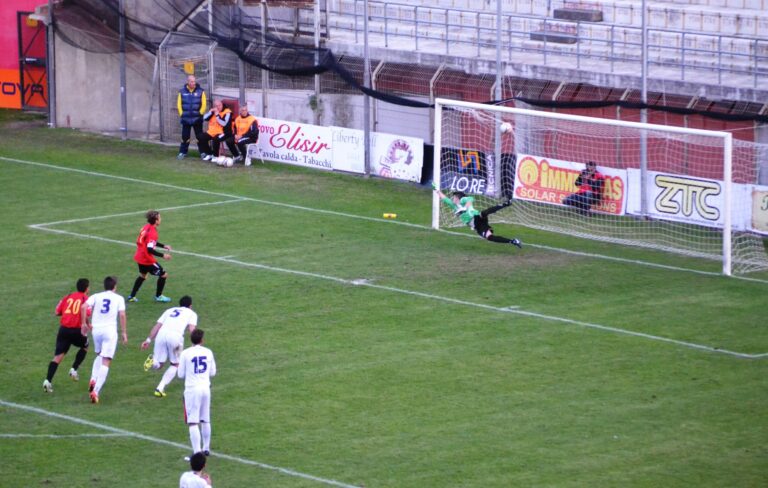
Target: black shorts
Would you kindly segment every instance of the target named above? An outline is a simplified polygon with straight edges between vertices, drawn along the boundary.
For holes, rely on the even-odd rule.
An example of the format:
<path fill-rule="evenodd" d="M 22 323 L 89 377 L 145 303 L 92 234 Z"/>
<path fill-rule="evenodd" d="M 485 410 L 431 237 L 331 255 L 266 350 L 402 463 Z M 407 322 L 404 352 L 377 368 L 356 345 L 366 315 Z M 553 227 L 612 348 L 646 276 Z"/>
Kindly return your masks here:
<path fill-rule="evenodd" d="M 148 265 L 138 264 L 139 269 L 139 273 L 143 275 L 143 274 L 148 273 L 155 276 L 161 276 L 165 274 L 165 270 L 157 263 L 151 264 L 153 265 Z"/>
<path fill-rule="evenodd" d="M 86 348 L 89 346 L 88 337 L 82 335 L 80 328 L 71 328 L 60 326 L 57 336 L 56 342 L 55 353 L 54 355 L 58 355 L 63 353 L 67 353 L 72 345 L 73 345 L 79 348 Z"/>
<path fill-rule="evenodd" d="M 486 232 L 492 229 L 489 223 L 488 218 L 480 215 L 476 215 L 473 219 L 471 227 L 474 229 L 477 234 L 486 239 Z"/>

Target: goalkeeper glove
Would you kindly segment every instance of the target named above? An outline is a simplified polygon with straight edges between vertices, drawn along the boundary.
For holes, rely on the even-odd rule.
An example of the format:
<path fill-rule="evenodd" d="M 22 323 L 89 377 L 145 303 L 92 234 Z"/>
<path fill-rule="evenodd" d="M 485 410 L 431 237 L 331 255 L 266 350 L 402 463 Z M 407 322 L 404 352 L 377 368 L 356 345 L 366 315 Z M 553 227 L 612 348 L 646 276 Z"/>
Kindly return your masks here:
<path fill-rule="evenodd" d="M 439 190 L 439 189 L 436 183 L 433 180 L 432 185 L 432 189 L 436 191 Z"/>

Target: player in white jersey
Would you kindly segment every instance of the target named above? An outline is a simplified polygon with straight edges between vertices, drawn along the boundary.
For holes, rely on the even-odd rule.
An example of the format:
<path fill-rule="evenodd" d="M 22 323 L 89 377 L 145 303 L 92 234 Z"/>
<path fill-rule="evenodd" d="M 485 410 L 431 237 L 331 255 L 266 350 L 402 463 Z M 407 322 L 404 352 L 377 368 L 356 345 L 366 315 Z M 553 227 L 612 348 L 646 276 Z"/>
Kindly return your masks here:
<path fill-rule="evenodd" d="M 189 458 L 191 471 L 188 471 L 182 474 L 179 485 L 180 488 L 209 488 L 213 486 L 209 475 L 204 470 L 206 462 L 206 456 L 201 452 L 197 452 Z"/>
<path fill-rule="evenodd" d="M 153 354 L 150 354 L 144 364 L 145 371 L 161 369 L 166 361 L 170 363 L 162 377 L 160 382 L 155 390 L 154 395 L 160 398 L 167 396 L 165 388 L 174 378 L 178 369 L 179 357 L 184 347 L 184 335 L 185 329 L 189 329 L 190 333 L 196 328 L 198 316 L 191 308 L 192 302 L 191 297 L 185 295 L 180 300 L 179 307 L 173 307 L 165 311 L 151 330 L 148 337 L 141 345 L 141 349 L 146 350 L 154 339 L 156 339 Z"/>
<path fill-rule="evenodd" d="M 204 334 L 202 329 L 197 328 L 191 333 L 190 338 L 193 345 L 182 352 L 179 362 L 178 376 L 185 379 L 184 403 L 185 411 L 185 418 L 189 428 L 190 438 L 193 454 L 202 451 L 208 456 L 210 448 L 211 429 L 210 420 L 210 378 L 216 375 L 216 364 L 212 351 L 202 345 Z"/>
<path fill-rule="evenodd" d="M 97 355 L 94 360 L 89 388 L 91 403 L 99 403 L 99 394 L 106 380 L 112 360 L 116 351 L 118 338 L 117 324 L 119 319 L 123 344 L 127 344 L 127 324 L 124 298 L 116 293 L 117 278 L 109 276 L 104 279 L 104 291 L 93 295 L 86 300 L 86 306 L 81 308 L 81 331 L 85 336 L 90 330 L 93 340 L 94 348 Z M 92 311 L 89 324 L 87 313 L 88 309 Z"/>

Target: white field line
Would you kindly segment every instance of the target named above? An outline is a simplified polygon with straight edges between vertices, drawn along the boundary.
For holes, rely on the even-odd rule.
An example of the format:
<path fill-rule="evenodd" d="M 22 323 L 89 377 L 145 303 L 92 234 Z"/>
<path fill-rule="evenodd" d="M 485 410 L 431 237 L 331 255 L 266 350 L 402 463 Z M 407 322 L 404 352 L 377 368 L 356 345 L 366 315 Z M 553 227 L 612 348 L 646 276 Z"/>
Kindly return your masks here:
<path fill-rule="evenodd" d="M 227 198 L 234 200 L 251 202 L 311 212 L 369 221 L 380 222 L 387 222 L 422 229 L 431 229 L 431 227 L 422 225 L 380 218 L 363 216 L 341 212 L 314 208 L 236 195 L 168 184 L 134 178 L 89 171 L 43 163 L 35 162 L 4 157 L 0 156 L 0 160 L 11 162 L 88 175 L 137 183 L 143 185 L 154 186 Z"/>
<path fill-rule="evenodd" d="M 768 353 L 756 354 L 742 353 L 714 347 L 618 328 L 523 310 L 516 306 L 499 307 L 420 292 L 375 284 L 364 280 L 356 279 L 351 280 L 322 274 L 277 267 L 227 258 L 186 251 L 174 250 L 175 255 L 185 255 L 203 259 L 232 264 L 243 267 L 296 275 L 335 282 L 343 285 L 362 286 L 402 294 L 430 299 L 458 305 L 484 309 L 497 312 L 514 314 L 579 326 L 673 344 L 690 348 L 729 355 L 741 358 L 754 359 L 768 356 Z M 49 224 L 35 224 L 28 227 L 38 230 L 133 247 L 134 243 L 107 238 L 45 227 Z"/>
<path fill-rule="evenodd" d="M 73 168 L 0 156 L 0 160 L 15 163 L 36 166 L 56 170 L 72 172 L 81 174 L 125 181 L 147 185 L 228 198 L 234 201 L 248 201 L 268 205 L 277 206 L 299 210 L 355 219 L 405 226 L 425 230 L 433 230 L 431 226 L 416 224 L 395 220 L 364 216 L 297 205 L 253 198 L 230 194 L 174 185 L 152 181 Z M 722 277 L 721 273 L 704 271 L 611 256 L 582 252 L 536 244 L 524 243 L 526 247 L 537 248 L 559 253 L 655 268 L 718 277 Z M 768 284 L 768 280 L 754 278 L 743 276 L 730 276 L 731 279 Z M 466 237 L 478 238 L 473 234 L 440 229 L 439 232 Z"/>
<path fill-rule="evenodd" d="M 145 214 L 147 210 L 136 211 L 126 212 L 109 215 L 104 215 L 65 220 L 52 222 L 48 222 L 44 224 L 37 224 L 37 226 L 49 226 L 83 222 L 97 220 L 134 215 Z M 244 201 L 242 198 L 236 198 L 234 199 L 210 202 L 206 202 L 186 205 L 161 208 L 157 208 L 158 211 L 167 211 L 217 205 L 232 203 L 236 203 Z"/>
<path fill-rule="evenodd" d="M 11 402 L 0 399 L 0 405 L 56 419 L 87 426 L 106 431 L 113 434 L 142 440 L 181 449 L 188 453 L 189 445 L 174 442 L 102 424 L 68 415 L 61 414 L 32 406 Z M 322 484 L 346 488 L 358 488 L 356 486 L 299 472 L 294 470 L 279 467 L 239 457 L 218 452 L 211 452 L 211 456 L 247 465 L 278 472 L 282 474 L 309 480 Z"/>
<path fill-rule="evenodd" d="M 88 433 L 78 434 L 28 434 L 20 433 L 18 434 L 0 434 L 0 438 L 23 439 L 67 439 L 90 438 L 103 438 L 126 437 L 130 437 L 125 434 L 117 433 L 89 434 Z"/>

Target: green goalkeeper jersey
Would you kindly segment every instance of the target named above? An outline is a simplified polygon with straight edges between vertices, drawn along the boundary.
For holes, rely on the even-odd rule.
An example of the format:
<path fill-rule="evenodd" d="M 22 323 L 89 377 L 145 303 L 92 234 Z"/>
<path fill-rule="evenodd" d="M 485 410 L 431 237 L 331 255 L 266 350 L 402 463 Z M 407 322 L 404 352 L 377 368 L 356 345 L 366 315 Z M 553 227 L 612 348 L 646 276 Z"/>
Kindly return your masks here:
<path fill-rule="evenodd" d="M 481 212 L 473 208 L 474 197 L 465 197 L 461 198 L 458 205 L 451 199 L 446 197 L 441 200 L 451 208 L 454 214 L 460 218 L 463 223 L 469 225 L 472 221 L 474 217 L 481 214 Z"/>

